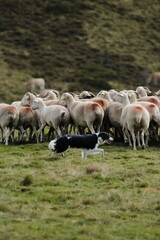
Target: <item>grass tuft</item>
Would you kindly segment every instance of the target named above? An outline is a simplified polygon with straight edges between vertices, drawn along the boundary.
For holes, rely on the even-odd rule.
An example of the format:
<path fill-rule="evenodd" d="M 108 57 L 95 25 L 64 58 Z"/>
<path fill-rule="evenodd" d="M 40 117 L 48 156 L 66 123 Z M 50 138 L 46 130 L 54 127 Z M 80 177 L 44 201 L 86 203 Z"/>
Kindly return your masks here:
<path fill-rule="evenodd" d="M 21 181 L 20 185 L 24 186 L 28 186 L 32 184 L 33 184 L 33 176 L 31 175 L 26 175 L 22 181 Z"/>

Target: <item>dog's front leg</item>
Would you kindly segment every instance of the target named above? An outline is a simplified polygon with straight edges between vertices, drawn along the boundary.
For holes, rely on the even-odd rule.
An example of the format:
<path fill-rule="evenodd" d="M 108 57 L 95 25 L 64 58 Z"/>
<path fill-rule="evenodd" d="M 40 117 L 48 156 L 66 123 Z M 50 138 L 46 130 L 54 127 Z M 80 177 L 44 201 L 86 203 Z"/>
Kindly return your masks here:
<path fill-rule="evenodd" d="M 104 158 L 104 149 L 96 148 L 95 149 L 91 149 L 87 151 L 91 153 L 93 154 L 100 153 L 101 153 Z"/>

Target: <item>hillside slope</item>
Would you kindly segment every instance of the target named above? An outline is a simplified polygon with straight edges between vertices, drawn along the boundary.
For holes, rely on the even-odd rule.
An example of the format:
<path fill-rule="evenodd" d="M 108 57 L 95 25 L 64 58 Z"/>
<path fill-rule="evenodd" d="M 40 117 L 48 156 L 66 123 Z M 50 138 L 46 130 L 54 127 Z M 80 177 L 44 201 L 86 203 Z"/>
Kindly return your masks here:
<path fill-rule="evenodd" d="M 102 89 L 116 88 L 125 87 L 129 88 L 144 83 L 145 76 L 150 72 L 160 70 L 160 20 L 159 16 L 160 8 L 160 2 L 157 0 L 119 0 L 99 0 L 95 1 L 87 0 L 77 0 L 73 1 L 63 0 L 33 0 L 0 0 L 0 85 L 1 89 L 0 94 L 0 102 L 5 101 L 19 100 L 26 90 L 23 83 L 27 81 L 31 76 L 38 77 L 45 77 L 47 84 L 47 88 L 56 88 L 62 92 L 67 90 L 72 91 L 79 91 L 86 89 L 96 92 Z"/>

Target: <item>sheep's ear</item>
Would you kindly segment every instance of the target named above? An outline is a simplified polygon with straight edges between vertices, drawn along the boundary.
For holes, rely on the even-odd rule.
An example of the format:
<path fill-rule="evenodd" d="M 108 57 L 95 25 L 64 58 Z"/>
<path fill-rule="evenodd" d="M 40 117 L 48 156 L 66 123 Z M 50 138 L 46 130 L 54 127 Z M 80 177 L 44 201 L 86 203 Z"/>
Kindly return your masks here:
<path fill-rule="evenodd" d="M 59 99 L 60 96 L 59 91 L 55 90 L 52 90 L 52 92 L 54 92 Z"/>
<path fill-rule="evenodd" d="M 145 90 L 149 90 L 148 87 L 145 86 L 143 87 Z"/>
<path fill-rule="evenodd" d="M 89 95 L 90 93 L 91 97 L 95 97 L 95 95 L 91 92 L 89 90 Z"/>

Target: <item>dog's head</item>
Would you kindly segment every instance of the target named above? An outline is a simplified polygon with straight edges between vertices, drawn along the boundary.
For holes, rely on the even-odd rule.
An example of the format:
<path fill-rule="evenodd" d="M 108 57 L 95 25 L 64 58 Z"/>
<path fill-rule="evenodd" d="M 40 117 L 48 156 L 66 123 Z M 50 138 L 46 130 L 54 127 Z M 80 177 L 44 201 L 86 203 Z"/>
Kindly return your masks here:
<path fill-rule="evenodd" d="M 111 144 L 114 139 L 112 137 L 111 138 L 107 132 L 101 132 L 97 134 L 98 138 L 98 139 L 99 144 L 105 144 L 103 143 Z"/>

